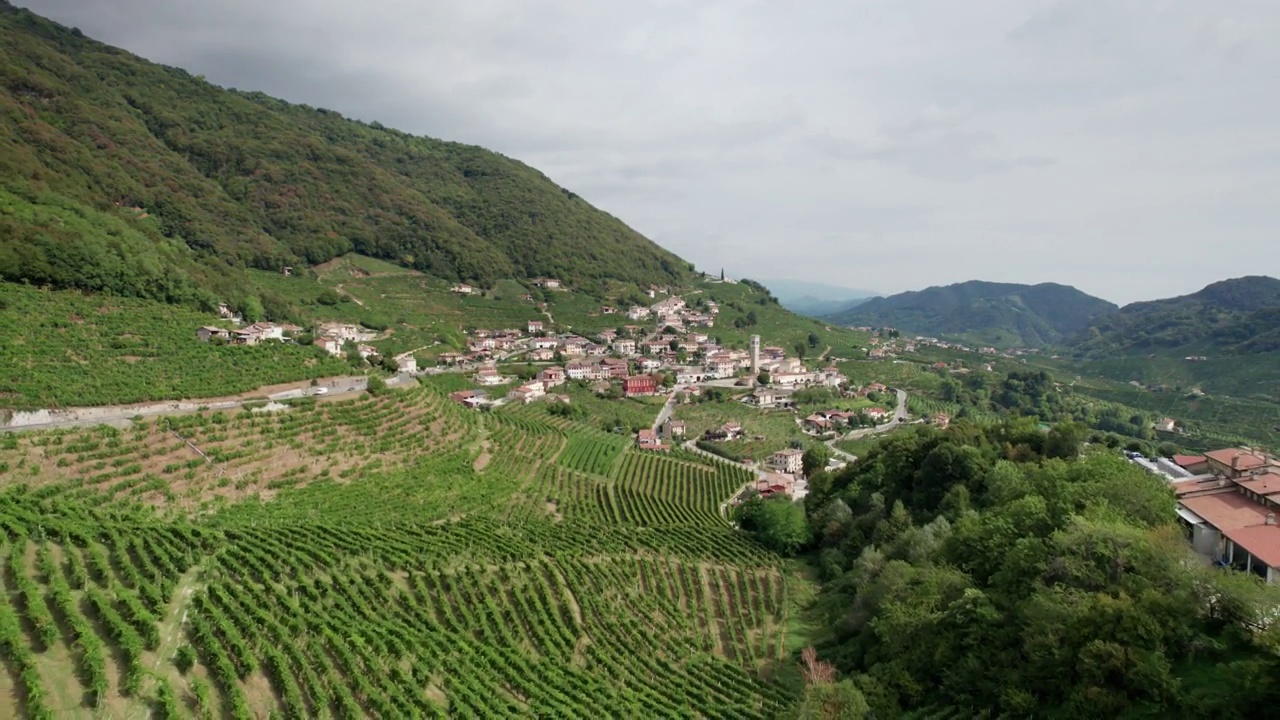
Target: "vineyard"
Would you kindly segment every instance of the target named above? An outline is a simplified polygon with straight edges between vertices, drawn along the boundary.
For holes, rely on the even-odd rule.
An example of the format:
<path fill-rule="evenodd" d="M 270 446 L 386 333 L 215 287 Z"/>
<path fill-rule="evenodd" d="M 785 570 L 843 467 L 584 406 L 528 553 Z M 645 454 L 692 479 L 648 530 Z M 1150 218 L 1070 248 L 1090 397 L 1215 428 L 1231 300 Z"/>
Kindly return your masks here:
<path fill-rule="evenodd" d="M 776 679 L 798 641 L 792 632 L 796 580 L 774 556 L 729 527 L 718 508 L 752 477 L 738 468 L 697 455 L 638 453 L 627 438 L 551 416 L 540 405 L 470 414 L 427 386 L 358 400 L 306 402 L 275 412 L 199 413 L 153 420 L 125 430 L 99 428 L 0 437 L 0 516 L 5 602 L 0 602 L 0 715 L 30 717 L 287 717 L 774 717 L 793 701 L 793 687 Z"/>
<path fill-rule="evenodd" d="M 0 404 L 7 408 L 20 409 L 117 404 L 176 398 L 199 398 L 238 394 L 265 385 L 343 374 L 351 367 L 310 347 L 273 343 L 252 347 L 219 346 L 198 342 L 194 329 L 213 320 L 213 316 L 179 306 L 129 298 L 90 296 L 68 291 L 47 291 L 5 283 L 0 284 L 0 331 L 4 352 L 0 352 Z"/>

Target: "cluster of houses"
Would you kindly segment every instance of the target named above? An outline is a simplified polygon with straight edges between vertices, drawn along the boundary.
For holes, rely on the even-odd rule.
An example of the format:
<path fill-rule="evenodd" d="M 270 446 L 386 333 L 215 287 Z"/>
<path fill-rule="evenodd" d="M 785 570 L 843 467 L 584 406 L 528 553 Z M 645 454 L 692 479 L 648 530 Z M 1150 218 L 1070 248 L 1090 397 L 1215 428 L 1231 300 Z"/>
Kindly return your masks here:
<path fill-rule="evenodd" d="M 961 343 L 948 341 L 928 336 L 917 336 L 913 338 L 893 337 L 892 328 L 873 328 L 865 326 L 851 327 L 851 329 L 872 333 L 866 355 L 871 359 L 888 359 L 895 358 L 902 353 L 914 353 L 925 347 L 934 347 L 940 349 L 975 353 L 988 356 L 1001 356 L 1007 358 L 1016 358 L 1040 353 L 1037 348 L 1012 348 L 1001 350 L 990 346 L 974 347 Z"/>
<path fill-rule="evenodd" d="M 255 346 L 268 341 L 291 342 L 305 329 L 297 325 L 286 323 L 258 322 L 246 325 L 223 304 L 218 311 L 224 319 L 242 324 L 237 328 L 227 328 L 209 325 L 198 328 L 196 332 L 198 339 L 204 342 L 218 340 L 234 345 Z M 330 355 L 341 356 L 351 343 L 362 359 L 368 360 L 380 356 L 378 349 L 364 343 L 377 338 L 376 333 L 358 325 L 343 323 L 321 323 L 315 327 L 313 344 Z M 417 360 L 411 355 L 407 354 L 396 358 L 399 373 L 418 373 Z"/>
<path fill-rule="evenodd" d="M 291 340 L 292 336 L 303 329 L 299 326 L 288 324 L 278 324 L 267 322 L 259 322 L 232 329 L 208 325 L 198 328 L 196 332 L 198 339 L 204 342 L 220 340 L 232 345 L 255 346 L 269 340 L 286 341 Z"/>
<path fill-rule="evenodd" d="M 642 429 L 636 433 L 636 444 L 638 449 L 645 450 L 665 452 L 670 450 L 674 443 L 678 442 L 686 436 L 686 425 L 683 421 L 672 418 L 668 418 L 658 430 L 650 429 Z"/>
<path fill-rule="evenodd" d="M 323 323 L 316 327 L 315 345 L 331 355 L 338 356 L 342 354 L 347 343 L 354 343 L 357 351 L 362 358 L 368 359 L 379 354 L 376 349 L 364 343 L 375 338 L 377 334 L 358 325 L 341 323 Z"/>
<path fill-rule="evenodd" d="M 267 322 L 257 322 L 246 325 L 241 317 L 225 304 L 220 304 L 218 309 L 219 317 L 240 327 L 228 328 L 210 325 L 200 326 L 196 331 L 197 338 L 203 342 L 220 341 L 235 345 L 254 346 L 270 340 L 290 341 L 294 335 L 302 331 L 300 326 L 289 324 L 278 324 Z"/>
<path fill-rule="evenodd" d="M 819 384 L 838 387 L 846 381 L 834 366 L 812 372 L 778 347 L 759 348 L 759 337 L 753 338 L 751 351 L 723 348 L 700 327 L 712 327 L 719 308 L 711 300 L 691 309 L 680 296 L 669 296 L 650 305 L 631 307 L 626 314 L 632 321 L 651 321 L 650 325 L 625 325 L 615 329 L 605 329 L 589 337 L 569 333 L 553 334 L 542 320 L 529 320 L 524 329 L 476 330 L 469 335 L 467 353 L 444 353 L 437 358 L 444 364 L 474 363 L 480 366 L 475 378 L 478 385 L 501 385 L 510 381 L 499 374 L 493 362 L 496 357 L 520 356 L 530 362 L 564 361 L 563 367 L 547 368 L 533 381 L 516 389 L 514 398 L 527 402 L 540 396 L 536 383 L 542 383 L 542 393 L 566 380 L 621 381 L 623 394 L 632 397 L 656 394 L 661 383 L 653 374 L 661 371 L 669 375 L 676 386 L 690 386 L 710 380 L 731 379 L 748 372 L 753 379 L 759 371 L 769 372 L 773 387 L 795 388 Z M 653 288 L 651 295 L 667 288 Z"/>
<path fill-rule="evenodd" d="M 1177 455 L 1152 461 L 1142 458 L 1132 458 L 1151 472 L 1163 475 L 1171 483 L 1177 498 L 1176 509 L 1179 521 L 1194 550 L 1206 561 L 1258 575 L 1269 583 L 1280 582 L 1280 524 L 1276 521 L 1280 508 L 1280 459 L 1254 448 L 1240 447 L 1222 449 L 1195 456 Z"/>

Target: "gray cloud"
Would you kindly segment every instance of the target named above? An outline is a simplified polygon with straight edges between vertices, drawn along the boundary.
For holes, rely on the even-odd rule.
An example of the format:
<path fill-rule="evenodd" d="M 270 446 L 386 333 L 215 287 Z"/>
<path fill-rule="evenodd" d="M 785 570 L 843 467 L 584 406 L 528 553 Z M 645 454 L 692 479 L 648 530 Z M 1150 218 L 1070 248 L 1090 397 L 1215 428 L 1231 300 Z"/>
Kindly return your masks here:
<path fill-rule="evenodd" d="M 155 61 L 183 67 L 222 85 L 253 89 L 413 132 L 483 145 L 525 161 L 700 266 L 742 275 L 787 276 L 895 291 L 970 279 L 1065 282 L 1120 302 L 1190 291 L 1217 279 L 1251 273 L 1279 275 L 1280 99 L 1280 5 L 1256 0 L 1004 0 L 831 3 L 752 0 L 470 0 L 464 3 L 435 0 L 221 0 L 25 0 L 32 9 Z"/>

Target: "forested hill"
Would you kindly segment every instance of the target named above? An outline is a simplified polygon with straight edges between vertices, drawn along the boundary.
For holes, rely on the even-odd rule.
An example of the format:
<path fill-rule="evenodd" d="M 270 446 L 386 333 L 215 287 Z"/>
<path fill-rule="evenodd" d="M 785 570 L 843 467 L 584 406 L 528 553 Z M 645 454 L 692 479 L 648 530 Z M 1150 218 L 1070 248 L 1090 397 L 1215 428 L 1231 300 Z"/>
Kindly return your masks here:
<path fill-rule="evenodd" d="M 685 277 L 689 265 L 527 165 L 481 148 L 410 135 L 373 124 L 350 121 L 331 111 L 290 104 L 261 94 L 222 89 L 184 71 L 151 63 L 0 0 L 0 277 L 4 279 L 178 300 L 232 294 L 240 284 L 234 267 L 271 269 L 320 263 L 353 250 L 445 278 L 486 285 L 500 278 L 553 276 L 584 287 L 605 279 L 664 284 Z"/>
<path fill-rule="evenodd" d="M 1174 523 L 1174 496 L 1165 480 L 1129 464 L 1115 452 L 1079 443 L 1084 431 L 1068 422 L 1043 433 L 1032 419 L 984 427 L 960 423 L 944 431 L 923 428 L 893 434 L 839 474 L 815 474 L 805 504 L 823 584 L 814 615 L 828 628 L 816 650 L 844 676 L 841 700 L 875 718 L 957 718 L 1236 718 L 1269 717 L 1280 687 L 1273 632 L 1250 631 L 1268 621 L 1277 600 L 1276 588 L 1251 576 L 1193 563 L 1185 538 Z"/>
<path fill-rule="evenodd" d="M 1193 294 L 1173 298 L 1129 304 L 1115 313 L 1101 317 L 1074 338 L 1074 345 L 1082 353 L 1099 356 L 1160 352 L 1189 355 L 1254 354 L 1280 350 L 1280 280 L 1264 276 L 1248 276 L 1214 283 Z"/>
<path fill-rule="evenodd" d="M 971 281 L 872 299 L 853 308 L 828 317 L 829 321 L 844 325 L 887 326 L 914 333 L 929 335 L 964 336 L 977 341 L 998 345 L 1038 346 L 1057 343 L 1088 327 L 1091 319 L 1114 310 L 1116 306 L 1110 302 L 1088 295 L 1072 287 L 1050 283 L 1032 285 Z"/>

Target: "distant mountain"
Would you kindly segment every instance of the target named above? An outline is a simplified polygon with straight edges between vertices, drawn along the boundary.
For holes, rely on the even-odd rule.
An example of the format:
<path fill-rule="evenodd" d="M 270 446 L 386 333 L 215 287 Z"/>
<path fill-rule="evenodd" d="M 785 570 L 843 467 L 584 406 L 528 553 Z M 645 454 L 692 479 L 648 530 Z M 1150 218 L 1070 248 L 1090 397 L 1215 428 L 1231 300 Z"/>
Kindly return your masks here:
<path fill-rule="evenodd" d="M 1272 352 L 1280 349 L 1280 280 L 1264 276 L 1248 276 L 1214 283 L 1195 293 L 1178 297 L 1130 304 L 1113 313 L 1097 318 L 1072 338 L 1072 345 L 1082 354 L 1094 357 L 1141 354 L 1240 355 Z"/>
<path fill-rule="evenodd" d="M 795 280 L 775 279 L 758 281 L 769 289 L 785 308 L 797 313 L 814 317 L 822 317 L 848 309 L 876 295 L 876 292 L 829 284 Z"/>
<path fill-rule="evenodd" d="M 1118 306 L 1068 286 L 1051 283 L 1033 285 L 972 281 L 871 299 L 854 307 L 826 316 L 830 322 L 846 325 L 888 326 L 923 335 L 963 337 L 971 341 L 1000 346 L 1018 345 L 1032 347 L 1059 343 L 1089 327 L 1092 318 L 1114 311 Z"/>

